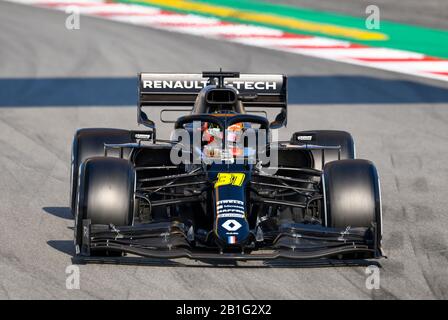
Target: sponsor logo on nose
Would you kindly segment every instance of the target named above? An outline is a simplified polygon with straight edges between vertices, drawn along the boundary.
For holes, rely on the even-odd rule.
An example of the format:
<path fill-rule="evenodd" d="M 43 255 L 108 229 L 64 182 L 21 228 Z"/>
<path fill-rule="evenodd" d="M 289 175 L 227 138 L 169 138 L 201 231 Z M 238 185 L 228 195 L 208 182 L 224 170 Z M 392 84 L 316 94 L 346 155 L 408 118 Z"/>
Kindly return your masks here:
<path fill-rule="evenodd" d="M 239 222 L 235 220 L 231 219 L 232 220 L 226 220 L 222 225 L 222 227 L 231 232 L 235 231 L 241 228 L 242 225 Z"/>

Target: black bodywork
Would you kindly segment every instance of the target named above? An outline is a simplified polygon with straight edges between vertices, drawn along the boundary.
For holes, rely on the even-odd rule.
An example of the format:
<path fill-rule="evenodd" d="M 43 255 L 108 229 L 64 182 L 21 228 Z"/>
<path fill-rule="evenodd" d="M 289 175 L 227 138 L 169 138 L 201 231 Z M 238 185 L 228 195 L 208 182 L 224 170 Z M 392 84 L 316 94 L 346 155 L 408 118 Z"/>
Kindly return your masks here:
<path fill-rule="evenodd" d="M 190 150 L 190 164 L 172 163 L 171 154 L 178 141 L 158 140 L 154 123 L 146 117 L 145 107 L 164 106 L 173 111 L 177 107 L 191 107 L 191 114 L 177 119 L 174 128 L 188 128 L 194 121 L 213 123 L 223 131 L 235 123 L 253 123 L 267 131 L 286 125 L 287 111 L 286 76 L 240 75 L 236 73 L 206 72 L 202 75 L 141 74 L 138 111 L 138 121 L 149 129 L 131 132 L 133 141 L 129 143 L 104 143 L 104 157 L 114 156 L 128 159 L 134 168 L 136 177 L 133 204 L 135 208 L 131 225 L 97 224 L 88 218 L 78 220 L 82 225 L 82 243 L 77 249 L 80 256 L 93 256 L 97 254 L 124 253 L 153 258 L 175 259 L 180 258 L 226 260 L 315 259 L 333 257 L 377 258 L 382 256 L 379 225 L 375 222 L 367 226 L 331 227 L 325 220 L 325 204 L 322 180 L 323 168 L 330 154 L 336 160 L 341 158 L 341 145 L 318 145 L 308 141 L 299 140 L 295 135 L 288 141 L 279 141 L 274 145 L 269 144 L 269 134 L 264 148 L 257 150 L 257 159 L 272 152 L 271 148 L 276 148 L 278 158 L 275 174 L 266 173 L 266 164 L 259 161 L 252 161 L 192 164 L 196 154 Z M 274 121 L 269 122 L 267 118 L 250 113 L 250 108 L 276 108 L 280 110 Z M 181 80 L 184 88 L 164 88 L 163 81 Z M 238 88 L 225 80 L 254 81 L 252 85 Z M 210 108 L 226 108 L 231 105 L 231 113 L 222 112 L 218 116 L 209 113 Z M 265 82 L 264 88 L 250 89 L 260 81 Z M 176 82 L 166 82 L 170 87 L 176 87 Z M 185 89 L 186 80 L 192 88 Z M 149 87 L 144 85 L 146 81 L 152 81 Z"/>

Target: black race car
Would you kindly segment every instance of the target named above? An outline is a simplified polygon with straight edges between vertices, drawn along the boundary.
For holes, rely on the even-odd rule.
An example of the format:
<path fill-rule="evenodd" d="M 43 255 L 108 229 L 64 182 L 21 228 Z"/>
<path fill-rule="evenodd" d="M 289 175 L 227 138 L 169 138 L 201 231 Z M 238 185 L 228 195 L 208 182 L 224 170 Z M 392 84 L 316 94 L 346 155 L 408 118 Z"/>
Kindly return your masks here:
<path fill-rule="evenodd" d="M 80 129 L 75 134 L 72 146 L 71 171 L 71 206 L 75 221 L 75 244 L 77 257 L 106 257 L 127 254 L 160 259 L 182 258 L 224 260 L 243 260 L 347 258 L 378 258 L 382 256 L 381 243 L 382 232 L 380 184 L 376 168 L 370 161 L 355 158 L 355 146 L 352 136 L 347 132 L 322 130 L 295 132 L 289 141 L 274 141 L 275 130 L 287 125 L 287 104 L 286 75 L 245 74 L 218 71 L 199 74 L 167 74 L 143 73 L 139 75 L 138 122 L 148 128 L 141 131 L 95 128 Z M 161 116 L 168 112 L 188 111 L 188 115 L 177 118 L 170 139 L 158 139 L 155 125 L 144 111 L 153 107 L 164 107 Z M 274 121 L 269 121 L 266 113 L 278 109 Z"/>

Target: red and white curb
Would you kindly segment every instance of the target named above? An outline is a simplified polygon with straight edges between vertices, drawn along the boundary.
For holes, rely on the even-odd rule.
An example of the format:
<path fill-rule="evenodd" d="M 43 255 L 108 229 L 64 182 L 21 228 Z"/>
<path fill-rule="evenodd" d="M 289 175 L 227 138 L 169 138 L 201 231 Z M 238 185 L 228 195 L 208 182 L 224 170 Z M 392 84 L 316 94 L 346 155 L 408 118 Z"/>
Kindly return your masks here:
<path fill-rule="evenodd" d="M 75 6 L 81 14 L 127 23 L 221 40 L 240 43 L 245 45 L 254 46 L 288 52 L 296 54 L 321 58 L 346 63 L 446 81 L 448 81 L 448 59 L 437 58 L 414 52 L 376 47 L 369 47 L 349 42 L 322 37 L 286 33 L 277 29 L 244 24 L 225 22 L 215 18 L 204 17 L 192 14 L 183 14 L 164 10 L 154 7 L 117 3 L 107 3 L 100 0 L 6 0 L 8 1 L 65 11 L 69 8 Z"/>

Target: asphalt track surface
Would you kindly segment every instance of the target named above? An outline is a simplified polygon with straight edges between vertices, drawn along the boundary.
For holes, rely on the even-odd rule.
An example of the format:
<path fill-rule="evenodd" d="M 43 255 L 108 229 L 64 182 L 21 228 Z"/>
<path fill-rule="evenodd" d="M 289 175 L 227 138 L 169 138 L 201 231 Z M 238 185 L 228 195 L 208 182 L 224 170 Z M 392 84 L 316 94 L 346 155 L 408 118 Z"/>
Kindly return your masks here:
<path fill-rule="evenodd" d="M 448 196 L 448 171 L 446 163 L 448 156 L 448 87 L 445 83 L 316 59 L 122 24 L 82 16 L 80 31 L 66 31 L 64 13 L 0 2 L 0 134 L 0 298 L 29 298 L 52 299 L 75 298 L 151 299 L 158 298 L 191 299 L 251 299 L 352 298 L 357 299 L 448 298 Z M 218 67 L 245 72 L 280 72 L 290 75 L 290 96 L 289 127 L 280 134 L 285 139 L 294 131 L 309 129 L 341 129 L 350 131 L 356 138 L 358 157 L 375 161 L 381 175 L 383 200 L 384 246 L 389 258 L 381 261 L 381 290 L 368 290 L 365 286 L 365 267 L 312 268 L 287 266 L 273 267 L 205 267 L 184 261 L 188 267 L 157 262 L 150 266 L 81 265 L 81 290 L 67 290 L 65 268 L 72 263 L 72 221 L 68 207 L 70 144 L 74 131 L 81 127 L 109 127 L 136 128 L 135 106 L 116 106 L 106 97 L 95 106 L 87 105 L 96 88 L 110 79 L 127 84 L 139 71 L 197 72 Z M 76 88 L 83 88 L 79 79 L 96 79 L 89 90 L 67 90 L 63 85 L 72 79 Z M 22 105 L 6 106 L 15 96 Z M 79 106 L 66 106 L 71 97 L 79 102 Z M 165 127 L 160 134 L 167 135 L 169 130 Z M 41 78 L 54 78 L 42 82 Z"/>

